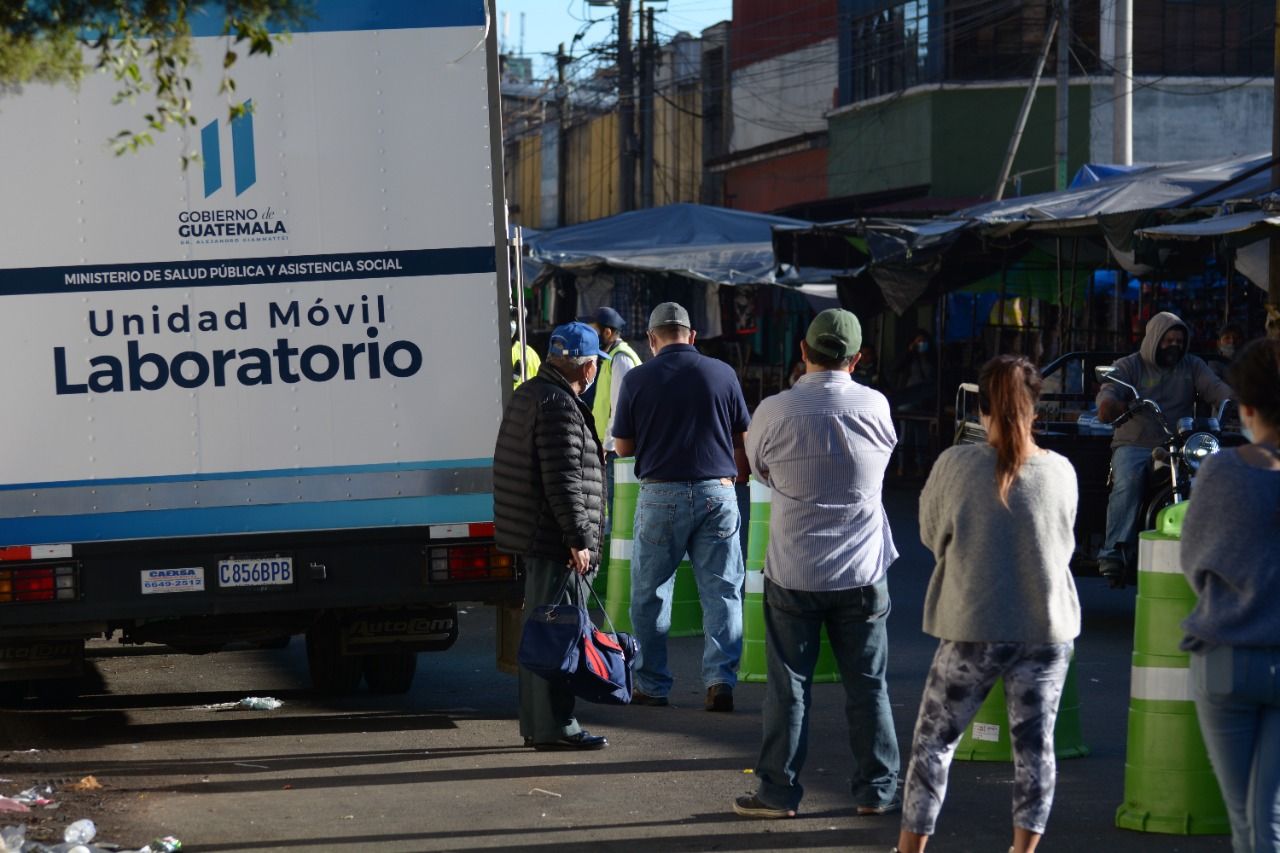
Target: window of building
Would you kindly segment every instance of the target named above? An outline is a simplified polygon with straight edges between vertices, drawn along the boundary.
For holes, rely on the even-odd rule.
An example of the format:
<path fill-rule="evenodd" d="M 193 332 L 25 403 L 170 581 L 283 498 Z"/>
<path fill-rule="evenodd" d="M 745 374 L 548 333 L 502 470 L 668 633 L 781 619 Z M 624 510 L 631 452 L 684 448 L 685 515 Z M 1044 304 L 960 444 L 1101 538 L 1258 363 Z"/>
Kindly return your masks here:
<path fill-rule="evenodd" d="M 863 100 L 887 94 L 925 82 L 929 39 L 928 24 L 928 0 L 912 0 L 894 4 L 872 14 L 852 20 L 852 73 L 853 101 Z"/>

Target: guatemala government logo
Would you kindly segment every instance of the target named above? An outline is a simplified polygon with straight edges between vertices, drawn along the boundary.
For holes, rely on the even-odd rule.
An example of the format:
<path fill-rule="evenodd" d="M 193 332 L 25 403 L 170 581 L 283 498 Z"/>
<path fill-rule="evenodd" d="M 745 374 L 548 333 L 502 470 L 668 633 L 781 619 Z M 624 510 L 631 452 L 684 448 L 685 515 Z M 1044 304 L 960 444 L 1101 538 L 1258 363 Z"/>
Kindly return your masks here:
<path fill-rule="evenodd" d="M 214 120 L 203 126 L 200 136 L 204 199 L 224 194 L 223 161 L 223 135 L 230 136 L 230 161 L 235 199 L 239 198 L 256 183 L 256 161 L 253 101 L 245 100 L 242 114 L 229 121 Z M 277 213 L 269 206 L 263 209 L 247 206 L 199 210 L 185 210 L 178 213 L 178 236 L 182 245 L 263 242 L 288 240 L 287 228 Z"/>

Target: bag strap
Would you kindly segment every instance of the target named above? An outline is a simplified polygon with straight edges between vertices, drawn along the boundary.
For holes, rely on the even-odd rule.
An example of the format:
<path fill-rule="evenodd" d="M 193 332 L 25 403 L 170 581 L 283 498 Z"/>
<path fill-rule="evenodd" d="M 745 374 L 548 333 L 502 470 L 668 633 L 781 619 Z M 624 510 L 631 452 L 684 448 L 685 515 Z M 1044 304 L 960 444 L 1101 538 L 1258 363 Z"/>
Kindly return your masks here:
<path fill-rule="evenodd" d="M 580 584 L 586 585 L 589 591 L 590 598 L 604 615 L 604 620 L 608 633 L 616 634 L 617 630 L 613 624 L 607 609 L 601 601 L 593 585 L 580 576 L 574 570 L 570 569 L 566 573 L 564 579 L 557 592 L 552 604 L 559 604 L 563 603 L 576 604 L 586 610 L 591 601 L 579 604 L 574 600 L 576 596 L 569 595 L 569 584 L 574 578 L 578 578 Z"/>
<path fill-rule="evenodd" d="M 608 633 L 615 634 L 618 632 L 612 622 L 607 609 L 601 601 L 592 584 L 587 584 L 589 588 L 591 598 L 604 615 L 604 621 Z"/>
<path fill-rule="evenodd" d="M 556 605 L 563 604 L 576 604 L 575 597 L 569 594 L 569 584 L 576 574 L 571 568 L 565 574 L 564 579 L 550 604 Z"/>

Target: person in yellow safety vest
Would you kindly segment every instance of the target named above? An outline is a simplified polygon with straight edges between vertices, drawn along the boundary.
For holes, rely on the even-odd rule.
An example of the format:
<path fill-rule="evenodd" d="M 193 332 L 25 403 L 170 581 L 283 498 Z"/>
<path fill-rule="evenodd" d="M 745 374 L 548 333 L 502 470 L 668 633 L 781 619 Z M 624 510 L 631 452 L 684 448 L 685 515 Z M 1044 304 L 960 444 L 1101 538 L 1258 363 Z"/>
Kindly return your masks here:
<path fill-rule="evenodd" d="M 618 456 L 611 430 L 620 387 L 626 372 L 641 363 L 639 355 L 622 339 L 621 332 L 627 323 L 615 309 L 606 306 L 598 308 L 595 312 L 582 320 L 595 328 L 600 338 L 601 349 L 612 357 L 602 362 L 597 378 L 593 409 L 596 431 L 605 451 L 605 467 L 608 498 L 611 504 L 614 487 L 613 461 Z M 606 522 L 606 535 L 611 529 L 611 513 Z"/>
<path fill-rule="evenodd" d="M 512 338 L 512 358 L 514 387 L 519 387 L 522 381 L 535 377 L 541 366 L 541 360 L 536 351 L 528 345 L 520 343 L 517 336 L 517 327 L 516 320 L 511 320 Z M 524 380 L 522 378 L 521 364 L 523 359 L 524 365 Z"/>

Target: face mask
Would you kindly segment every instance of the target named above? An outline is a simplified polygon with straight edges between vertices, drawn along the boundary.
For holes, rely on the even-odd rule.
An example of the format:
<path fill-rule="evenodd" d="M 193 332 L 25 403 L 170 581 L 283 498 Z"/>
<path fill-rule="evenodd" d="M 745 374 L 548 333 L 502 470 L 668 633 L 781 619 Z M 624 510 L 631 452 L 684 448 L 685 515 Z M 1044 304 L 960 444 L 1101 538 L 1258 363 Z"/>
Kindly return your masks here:
<path fill-rule="evenodd" d="M 1219 347 L 1219 354 L 1228 359 L 1233 358 L 1236 350 L 1235 344 L 1224 344 Z"/>
<path fill-rule="evenodd" d="M 1247 442 L 1251 444 L 1255 442 L 1253 432 L 1248 426 L 1242 426 L 1241 433 Z"/>
<path fill-rule="evenodd" d="M 1163 347 L 1157 351 L 1156 358 L 1156 364 L 1163 368 L 1173 367 L 1182 358 L 1183 352 L 1183 348 L 1179 346 Z"/>
<path fill-rule="evenodd" d="M 925 341 L 921 341 L 916 344 L 916 350 L 920 353 L 924 353 L 928 351 L 929 347 L 928 342 Z"/>

